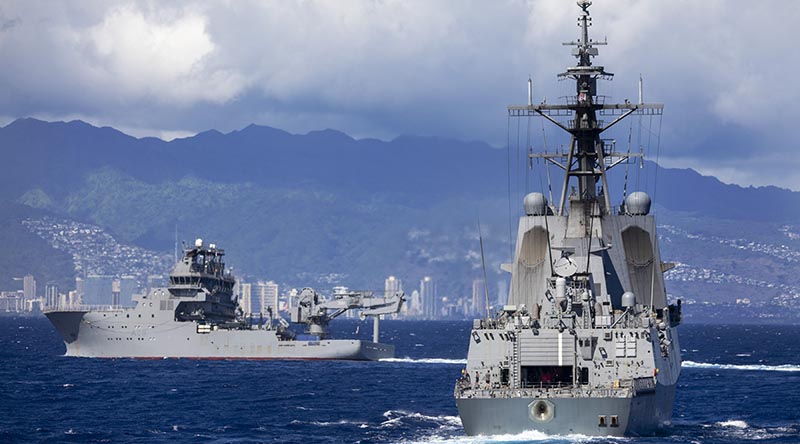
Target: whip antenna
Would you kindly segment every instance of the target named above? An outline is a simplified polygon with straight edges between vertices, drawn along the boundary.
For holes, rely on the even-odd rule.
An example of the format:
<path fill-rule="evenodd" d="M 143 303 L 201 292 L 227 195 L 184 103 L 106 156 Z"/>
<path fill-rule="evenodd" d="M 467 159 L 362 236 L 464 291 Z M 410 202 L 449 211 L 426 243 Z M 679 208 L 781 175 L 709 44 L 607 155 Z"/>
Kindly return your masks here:
<path fill-rule="evenodd" d="M 479 240 L 481 255 L 481 262 L 483 275 L 485 295 L 485 303 L 487 318 L 488 320 L 490 317 L 489 299 L 488 290 L 488 285 L 485 264 L 484 248 L 483 247 L 481 227 L 479 216 L 478 217 Z"/>

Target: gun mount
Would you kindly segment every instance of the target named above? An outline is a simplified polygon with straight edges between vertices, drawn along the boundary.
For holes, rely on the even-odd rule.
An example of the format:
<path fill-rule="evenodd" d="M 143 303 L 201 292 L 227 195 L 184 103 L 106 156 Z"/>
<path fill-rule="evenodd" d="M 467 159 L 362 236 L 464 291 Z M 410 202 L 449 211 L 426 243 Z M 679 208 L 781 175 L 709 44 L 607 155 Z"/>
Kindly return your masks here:
<path fill-rule="evenodd" d="M 352 291 L 342 288 L 338 289 L 334 294 L 332 299 L 323 299 L 313 288 L 304 288 L 298 296 L 298 305 L 292 309 L 291 318 L 292 323 L 305 324 L 308 333 L 322 339 L 326 336 L 330 321 L 348 311 L 356 309 L 360 310 L 359 317 L 363 320 L 368 316 L 373 317 L 373 342 L 379 342 L 379 330 L 380 316 L 399 312 L 405 299 L 404 293 L 397 293 L 388 297 L 379 297 L 373 296 L 373 292 L 365 291 Z"/>

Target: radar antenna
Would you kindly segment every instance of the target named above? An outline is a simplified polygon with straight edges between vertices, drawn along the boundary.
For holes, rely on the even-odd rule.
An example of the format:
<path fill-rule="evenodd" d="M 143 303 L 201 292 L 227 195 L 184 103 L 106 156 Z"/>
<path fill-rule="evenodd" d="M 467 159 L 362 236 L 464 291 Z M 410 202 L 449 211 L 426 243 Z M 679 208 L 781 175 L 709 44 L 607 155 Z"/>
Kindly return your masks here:
<path fill-rule="evenodd" d="M 597 94 L 597 79 L 610 80 L 614 77 L 601 66 L 592 64 L 592 59 L 598 55 L 597 46 L 606 45 L 606 41 L 594 41 L 589 36 L 591 17 L 588 10 L 593 2 L 586 0 L 576 2 L 581 9 L 578 19 L 580 34 L 578 41 L 564 42 L 564 46 L 573 46 L 572 55 L 577 58 L 577 65 L 568 68 L 558 77 L 575 81 L 575 95 L 567 96 L 566 104 L 551 104 L 543 103 L 508 107 L 509 117 L 520 117 L 541 116 L 571 135 L 568 152 L 540 153 L 533 154 L 533 158 L 541 158 L 565 171 L 558 211 L 563 216 L 570 179 L 575 178 L 578 183 L 578 192 L 574 199 L 584 202 L 590 208 L 597 204 L 599 215 L 611 213 L 611 205 L 606 172 L 615 166 L 626 162 L 632 157 L 641 157 L 642 153 L 617 152 L 600 137 L 602 133 L 630 115 L 662 115 L 663 104 L 634 103 L 606 104 L 604 97 Z M 607 124 L 597 116 L 613 116 L 613 120 Z M 567 117 L 566 122 L 558 121 L 558 117 Z M 598 184 L 602 185 L 602 197 L 598 191 Z"/>

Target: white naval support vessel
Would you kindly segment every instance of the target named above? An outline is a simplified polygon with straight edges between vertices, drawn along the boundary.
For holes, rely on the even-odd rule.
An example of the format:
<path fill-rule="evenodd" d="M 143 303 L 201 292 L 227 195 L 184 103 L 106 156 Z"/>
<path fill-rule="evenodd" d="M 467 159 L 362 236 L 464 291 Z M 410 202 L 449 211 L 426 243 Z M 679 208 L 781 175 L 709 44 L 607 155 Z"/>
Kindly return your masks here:
<path fill-rule="evenodd" d="M 235 280 L 223 263 L 224 251 L 211 243 L 207 248 L 199 238 L 194 248 L 186 249 L 182 258 L 174 267 L 168 287 L 151 289 L 148 294 L 134 297 L 134 308 L 105 307 L 45 308 L 44 313 L 64 339 L 67 356 L 121 358 L 275 359 L 377 360 L 394 357 L 394 345 L 378 343 L 380 315 L 398 313 L 404 300 L 402 293 L 378 298 L 367 292 L 338 291 L 329 301 L 324 299 L 311 288 L 303 289 L 291 315 L 291 321 L 304 327 L 305 333 L 297 334 L 285 319 L 269 316 L 266 321 L 244 316 L 238 308 L 233 292 Z M 369 316 L 374 318 L 373 341 L 328 338 L 327 327 L 331 320 L 347 311 L 358 309 L 362 319 Z"/>
<path fill-rule="evenodd" d="M 576 90 L 563 105 L 533 104 L 529 87 L 528 105 L 508 107 L 510 117 L 541 116 L 570 134 L 569 151 L 530 155 L 563 169 L 565 174 L 559 206 L 549 204 L 543 193 L 531 193 L 524 197 L 524 216 L 520 217 L 513 262 L 502 267 L 512 274 L 507 306 L 493 316 L 473 321 L 466 368 L 455 388 L 455 399 L 466 434 L 512 434 L 532 430 L 559 435 L 572 434 L 625 436 L 654 434 L 670 422 L 681 362 L 676 328 L 681 318 L 680 301 L 673 305 L 667 303 L 663 273 L 673 265 L 661 262 L 649 195 L 641 191 L 628 194 L 619 208 L 611 205 L 606 171 L 638 155 L 614 152 L 601 134 L 629 115 L 660 115 L 664 105 L 640 103 L 606 104 L 597 91 L 597 79 L 610 79 L 613 75 L 590 63 L 601 43 L 588 39 L 590 1 L 581 0 L 579 20 L 581 39 L 570 44 L 579 63 L 559 76 L 575 82 Z M 574 179 L 578 187 L 568 197 L 567 189 Z M 614 116 L 606 125 L 597 116 Z"/>

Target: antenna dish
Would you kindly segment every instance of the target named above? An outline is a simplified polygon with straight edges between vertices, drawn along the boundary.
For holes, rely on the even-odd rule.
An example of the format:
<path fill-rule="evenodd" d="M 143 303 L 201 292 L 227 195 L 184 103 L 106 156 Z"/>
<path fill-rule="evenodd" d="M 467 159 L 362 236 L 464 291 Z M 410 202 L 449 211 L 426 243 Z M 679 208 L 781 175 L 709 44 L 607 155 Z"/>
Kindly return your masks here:
<path fill-rule="evenodd" d="M 558 275 L 565 278 L 572 276 L 577 272 L 578 268 L 577 264 L 571 260 L 568 256 L 562 256 L 554 262 L 553 271 Z"/>

